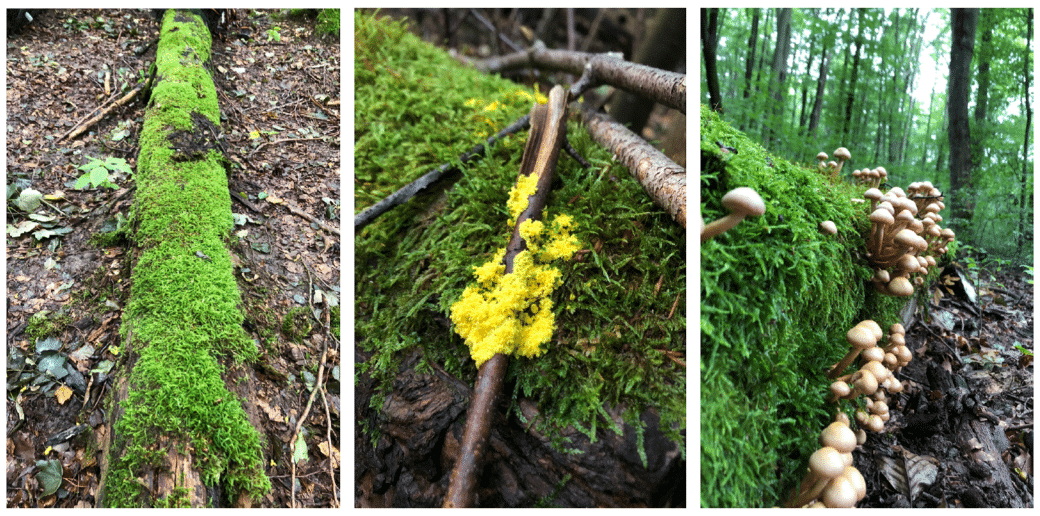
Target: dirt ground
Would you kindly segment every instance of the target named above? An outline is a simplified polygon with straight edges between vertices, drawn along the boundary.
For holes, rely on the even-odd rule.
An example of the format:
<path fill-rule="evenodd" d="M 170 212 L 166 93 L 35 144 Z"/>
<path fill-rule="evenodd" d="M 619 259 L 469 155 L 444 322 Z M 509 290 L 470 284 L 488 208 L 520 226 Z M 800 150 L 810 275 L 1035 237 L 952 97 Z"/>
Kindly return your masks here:
<path fill-rule="evenodd" d="M 1033 287 L 1022 274 L 978 270 L 978 278 L 971 278 L 970 269 L 946 267 L 929 300 L 919 299 L 917 314 L 906 327 L 906 345 L 914 352 L 914 359 L 899 374 L 905 390 L 889 399 L 891 417 L 881 434 L 868 433 L 868 441 L 854 453 L 855 464 L 866 480 L 869 492 L 857 507 L 1033 507 L 1033 419 Z"/>
<path fill-rule="evenodd" d="M 60 138 L 98 107 L 127 94 L 153 63 L 159 26 L 150 9 L 53 10 L 35 14 L 32 24 L 7 39 L 8 229 L 7 241 L 7 502 L 9 507 L 94 507 L 99 473 L 94 430 L 104 427 L 111 364 L 118 359 L 120 316 L 130 293 L 130 268 L 125 240 L 99 238 L 124 225 L 133 203 L 133 181 L 123 173 L 110 178 L 119 188 L 74 189 L 87 158 L 121 158 L 134 169 L 144 106 L 137 99 L 113 111 L 82 135 L 64 141 Z M 211 73 L 216 81 L 228 156 L 233 165 L 229 178 L 236 224 L 231 241 L 248 330 L 266 352 L 255 368 L 259 388 L 253 401 L 264 415 L 265 461 L 274 490 L 258 505 L 266 507 L 290 507 L 294 484 L 296 507 L 338 507 L 340 400 L 338 314 L 340 273 L 340 49 L 338 37 L 316 35 L 314 18 L 287 18 L 279 11 L 236 10 L 224 35 L 215 40 Z M 310 405 L 302 430 L 309 454 L 294 467 L 290 447 L 299 420 Z M 13 205 L 21 191 L 31 188 L 43 194 L 45 202 L 30 214 Z M 35 221 L 31 231 L 10 230 Z M 295 324 L 284 324 L 294 307 Z M 318 376 L 321 388 L 311 391 Z"/>

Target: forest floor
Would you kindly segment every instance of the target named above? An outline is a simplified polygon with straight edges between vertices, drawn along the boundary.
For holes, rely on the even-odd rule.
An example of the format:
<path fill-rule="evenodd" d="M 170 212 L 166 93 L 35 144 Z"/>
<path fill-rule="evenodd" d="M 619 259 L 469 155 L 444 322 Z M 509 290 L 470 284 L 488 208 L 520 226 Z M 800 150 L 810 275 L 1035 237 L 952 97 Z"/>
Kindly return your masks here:
<path fill-rule="evenodd" d="M 977 268 L 961 274 L 952 265 L 944 270 L 930 300 L 919 300 L 917 315 L 907 327 L 906 344 L 914 353 L 914 359 L 900 374 L 905 390 L 889 399 L 891 415 L 882 434 L 868 434 L 868 441 L 855 454 L 855 465 L 867 480 L 868 494 L 857 507 L 1033 507 L 1033 323 L 1033 286 L 1022 273 L 991 272 Z"/>
<path fill-rule="evenodd" d="M 127 221 L 133 202 L 133 182 L 125 174 L 111 176 L 117 188 L 75 190 L 74 185 L 88 159 L 122 158 L 134 169 L 145 106 L 136 100 L 108 115 L 83 135 L 62 142 L 60 137 L 97 107 L 128 92 L 153 63 L 159 26 L 150 9 L 92 10 L 43 11 L 23 32 L 7 39 L 8 172 L 7 305 L 7 506 L 12 507 L 94 507 L 98 501 L 99 459 L 93 431 L 105 425 L 110 369 L 119 356 L 121 310 L 129 298 L 131 261 L 126 242 L 110 237 Z M 266 469 L 274 489 L 258 505 L 266 507 L 289 507 L 295 490 L 296 507 L 334 507 L 339 505 L 340 382 L 339 378 L 340 186 L 340 38 L 316 35 L 313 18 L 287 18 L 279 11 L 239 10 L 224 38 L 215 40 L 211 73 L 216 81 L 229 160 L 234 163 L 229 178 L 236 224 L 230 246 L 244 306 L 245 326 L 265 351 L 255 366 L 258 388 L 254 402 L 262 411 Z M 309 455 L 294 465 L 290 445 L 306 406 L 310 408 L 302 429 Z M 43 194 L 45 203 L 28 213 L 13 206 L 21 191 L 31 188 Z M 309 405 L 317 376 L 321 378 L 319 394 Z"/>

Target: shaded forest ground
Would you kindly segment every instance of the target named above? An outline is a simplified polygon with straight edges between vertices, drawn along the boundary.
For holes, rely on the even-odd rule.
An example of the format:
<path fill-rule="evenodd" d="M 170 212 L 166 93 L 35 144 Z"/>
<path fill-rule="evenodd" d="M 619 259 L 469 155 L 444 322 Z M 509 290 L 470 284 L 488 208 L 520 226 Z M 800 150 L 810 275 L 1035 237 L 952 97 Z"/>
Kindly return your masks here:
<path fill-rule="evenodd" d="M 866 478 L 868 493 L 857 507 L 1033 507 L 1034 380 L 1033 375 L 1033 287 L 1022 274 L 967 268 L 960 275 L 953 266 L 945 269 L 929 300 L 919 299 L 919 313 L 907 327 L 906 344 L 914 353 L 914 360 L 899 373 L 905 389 L 889 401 L 892 416 L 882 433 L 868 433 L 868 441 L 854 453 L 855 465 Z"/>
<path fill-rule="evenodd" d="M 57 139 L 106 99 L 123 95 L 151 66 L 158 27 L 150 10 L 58 10 L 41 13 L 22 33 L 8 37 L 8 198 L 30 187 L 46 196 L 31 221 L 41 225 L 7 239 L 8 459 L 8 507 L 94 507 L 98 472 L 94 431 L 103 426 L 111 367 L 119 358 L 119 320 L 129 293 L 129 254 L 117 229 L 124 229 L 133 200 L 133 184 L 125 174 L 111 177 L 118 189 L 73 189 L 88 158 L 123 158 L 133 169 L 144 108 L 136 101 L 112 113 L 82 136 L 62 143 Z M 339 297 L 340 263 L 339 224 L 340 52 L 338 38 L 316 35 L 313 20 L 286 18 L 279 11 L 239 11 L 224 39 L 214 40 L 213 76 L 216 81 L 228 154 L 236 226 L 230 244 L 248 329 L 264 353 L 256 366 L 259 388 L 254 402 L 263 413 L 267 472 L 275 489 L 259 505 L 289 506 L 292 486 L 290 441 L 322 367 L 327 411 L 319 394 L 302 428 L 308 454 L 296 467 L 296 499 L 299 506 L 330 507 L 339 500 Z M 8 203 L 8 229 L 31 219 Z M 330 351 L 324 364 L 317 363 L 325 346 Z"/>

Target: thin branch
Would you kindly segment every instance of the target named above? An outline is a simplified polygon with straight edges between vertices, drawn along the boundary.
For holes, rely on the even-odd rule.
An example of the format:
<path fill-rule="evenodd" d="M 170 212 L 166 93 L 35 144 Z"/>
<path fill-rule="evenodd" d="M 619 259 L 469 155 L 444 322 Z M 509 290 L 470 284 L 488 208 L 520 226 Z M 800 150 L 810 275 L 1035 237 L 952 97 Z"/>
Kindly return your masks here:
<path fill-rule="evenodd" d="M 484 60 L 470 60 L 455 56 L 487 74 L 525 67 L 535 67 L 550 70 L 562 71 L 574 74 L 584 73 L 585 68 L 590 65 L 595 82 L 609 84 L 634 94 L 648 98 L 686 114 L 686 75 L 650 67 L 626 61 L 617 54 L 598 54 L 546 49 L 542 42 L 538 42 L 525 51 Z"/>
<path fill-rule="evenodd" d="M 615 121 L 606 114 L 598 113 L 584 107 L 578 111 L 585 126 L 596 142 L 610 150 L 629 170 L 631 174 L 644 188 L 655 204 L 663 208 L 678 222 L 686 228 L 686 175 L 685 170 L 637 135 Z"/>
<path fill-rule="evenodd" d="M 354 221 L 356 233 L 387 211 L 407 201 L 448 174 L 461 170 L 450 163 L 446 163 L 427 173 L 356 215 Z M 460 156 L 460 165 L 464 165 L 483 156 L 490 145 L 508 135 L 518 132 L 527 128 L 529 124 L 530 114 L 525 114 L 507 127 L 481 144 L 476 145 L 467 152 Z"/>
<path fill-rule="evenodd" d="M 59 141 L 70 140 L 78 136 L 84 132 L 106 116 L 110 112 L 124 105 L 136 97 L 150 82 L 150 80 L 139 84 L 126 95 L 115 101 L 106 108 L 100 107 L 91 112 L 94 116 L 88 115 L 89 119 L 83 120 L 83 119 L 64 135 L 58 139 Z"/>

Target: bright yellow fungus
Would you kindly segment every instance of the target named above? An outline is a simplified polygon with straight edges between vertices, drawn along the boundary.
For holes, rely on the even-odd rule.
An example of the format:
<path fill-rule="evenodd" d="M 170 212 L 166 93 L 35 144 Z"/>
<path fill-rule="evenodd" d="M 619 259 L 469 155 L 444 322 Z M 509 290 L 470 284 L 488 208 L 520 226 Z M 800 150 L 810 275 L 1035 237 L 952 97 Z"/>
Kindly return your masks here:
<path fill-rule="evenodd" d="M 510 215 L 509 225 L 514 226 L 521 213 L 527 208 L 529 196 L 534 195 L 537 190 L 538 177 L 532 174 L 520 178 L 510 191 L 507 205 Z"/>
<path fill-rule="evenodd" d="M 477 282 L 468 286 L 461 297 L 451 308 L 451 318 L 459 335 L 464 338 L 478 367 L 496 353 L 533 357 L 541 355 L 544 351 L 541 347 L 550 340 L 555 327 L 555 317 L 552 311 L 551 293 L 561 282 L 561 271 L 548 265 L 554 259 L 569 259 L 579 247 L 578 240 L 569 233 L 574 224 L 570 216 L 560 215 L 549 226 L 539 221 L 525 220 L 519 230 L 530 248 L 517 254 L 514 260 L 513 273 L 506 275 L 502 262 L 506 248 L 498 249 L 491 260 L 473 269 Z M 524 205 L 517 208 L 516 216 L 526 208 L 527 194 L 522 197 Z"/>

